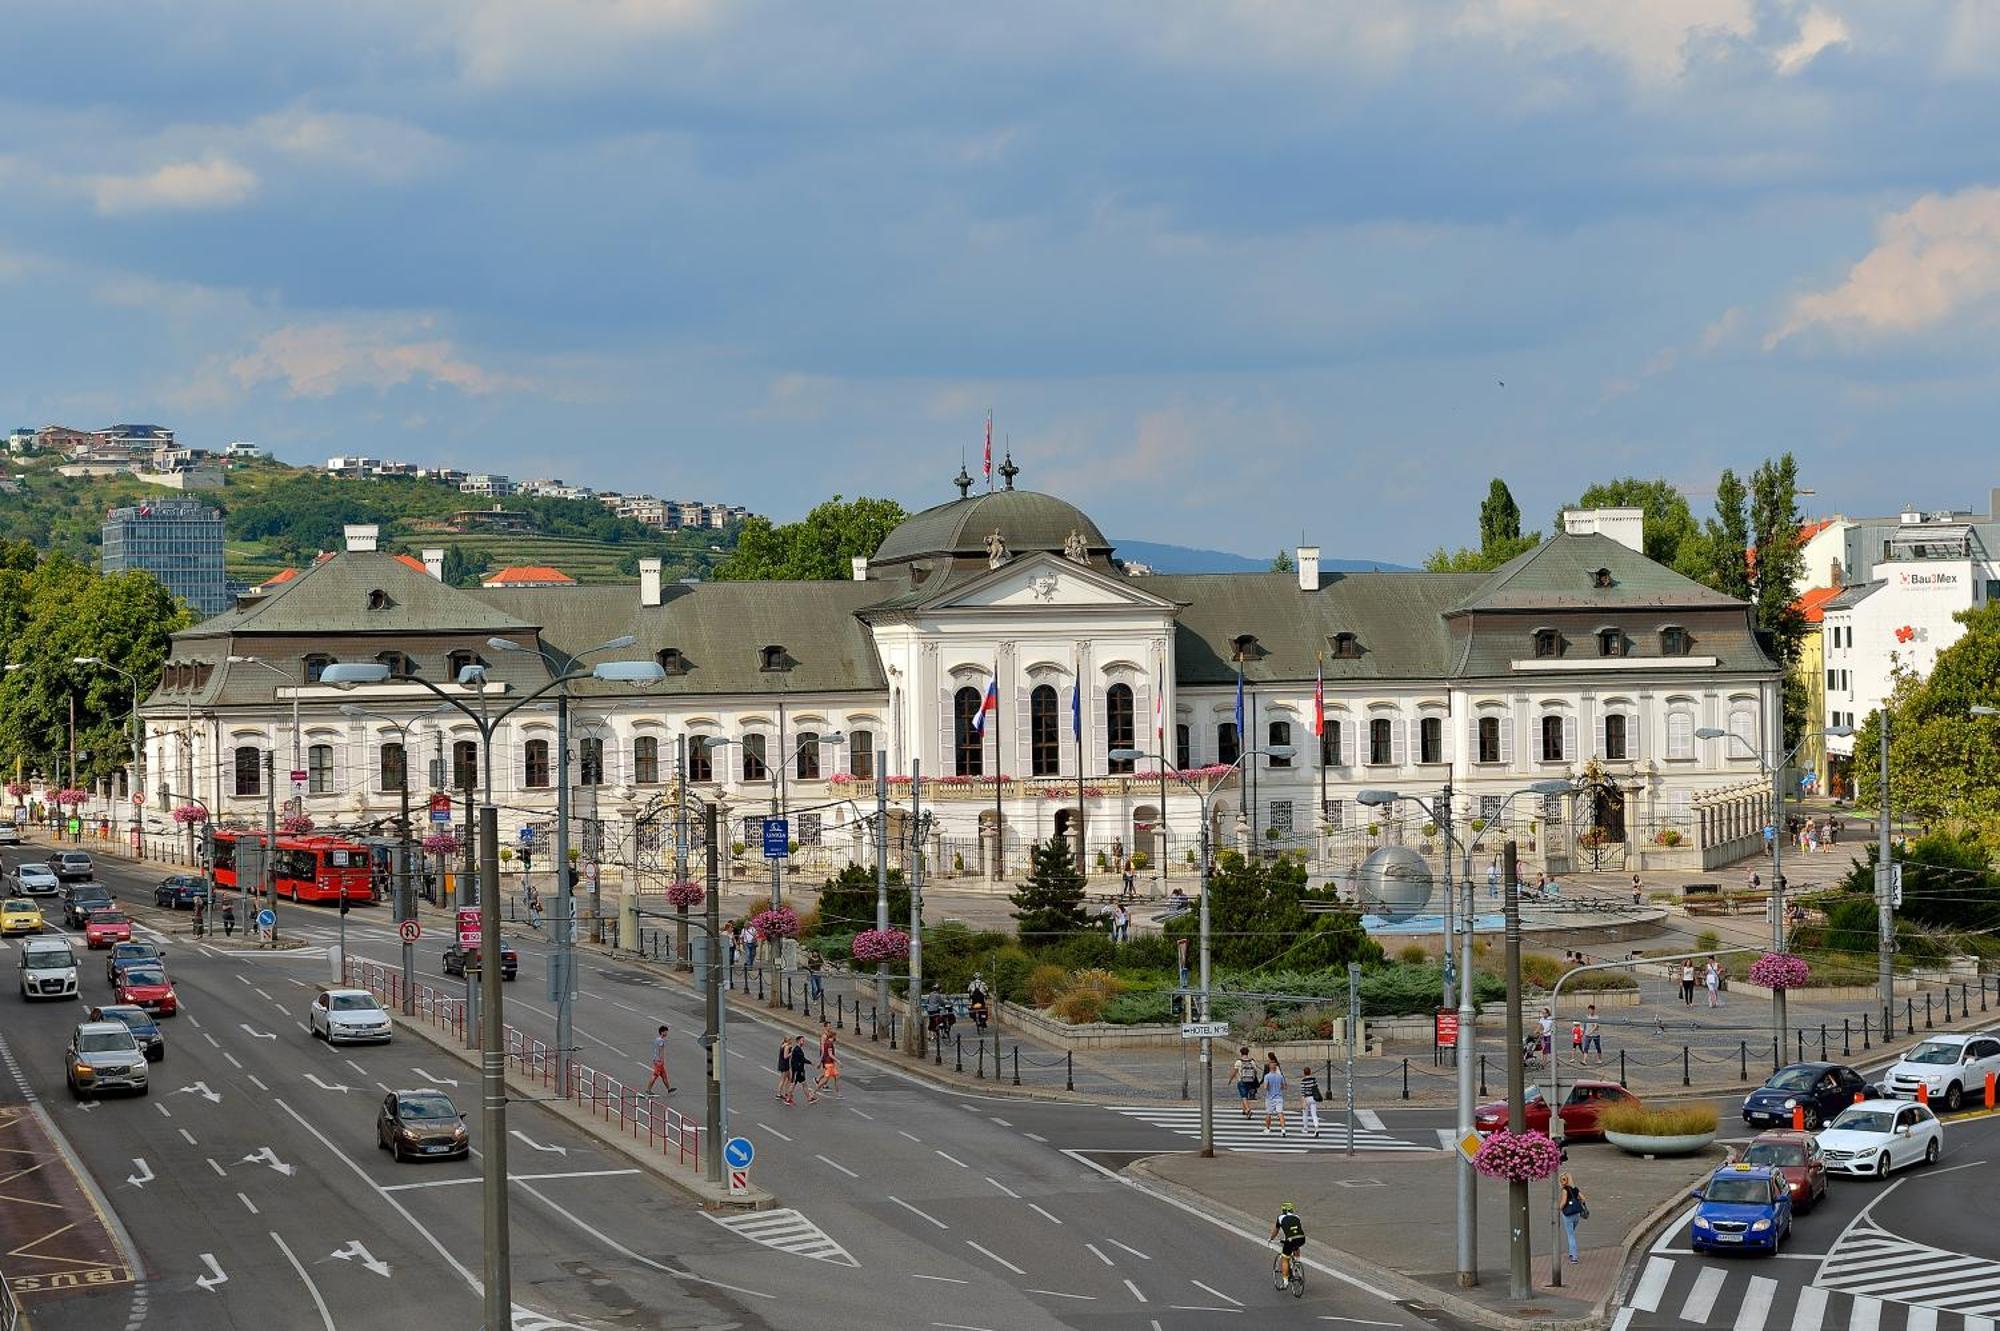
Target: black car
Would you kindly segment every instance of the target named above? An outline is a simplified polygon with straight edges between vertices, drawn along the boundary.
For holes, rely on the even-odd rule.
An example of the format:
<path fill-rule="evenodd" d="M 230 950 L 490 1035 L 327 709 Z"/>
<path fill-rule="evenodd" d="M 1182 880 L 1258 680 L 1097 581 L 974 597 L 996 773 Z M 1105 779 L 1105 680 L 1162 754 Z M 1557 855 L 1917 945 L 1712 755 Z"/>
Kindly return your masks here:
<path fill-rule="evenodd" d="M 115 986 L 120 972 L 126 967 L 136 964 L 162 964 L 164 959 L 163 951 L 157 944 L 137 940 L 113 943 L 107 961 L 107 981 Z"/>
<path fill-rule="evenodd" d="M 89 880 L 94 874 L 94 864 L 90 855 L 81 851 L 53 851 L 47 858 L 48 865 L 61 881 L 67 882 Z"/>
<path fill-rule="evenodd" d="M 466 1158 L 469 1154 L 469 1139 L 462 1116 L 445 1092 L 433 1089 L 391 1091 L 384 1099 L 378 1112 L 377 1135 L 379 1149 L 390 1151 L 397 1162 L 410 1158 Z"/>
<path fill-rule="evenodd" d="M 163 1061 L 166 1052 L 164 1037 L 153 1016 L 138 1005 L 118 1004 L 105 1006 L 97 1010 L 103 1020 L 116 1020 L 124 1023 L 131 1031 L 149 1062 Z"/>
<path fill-rule="evenodd" d="M 209 901 L 211 888 L 207 879 L 198 875 L 176 874 L 168 877 L 157 884 L 154 890 L 156 906 L 178 910 L 192 909 L 195 905 Z"/>
<path fill-rule="evenodd" d="M 1754 1126 L 1792 1126 L 1794 1108 L 1804 1108 L 1804 1130 L 1816 1131 L 1858 1098 L 1876 1099 L 1879 1091 L 1850 1066 L 1821 1062 L 1794 1063 L 1771 1074 L 1762 1086 L 1748 1094 L 1740 1111 L 1745 1122 Z"/>
<path fill-rule="evenodd" d="M 454 943 L 443 952 L 443 973 L 449 976 L 479 975 L 482 966 L 479 946 L 465 947 Z M 517 976 L 519 963 L 518 952 L 503 941 L 501 945 L 501 972 L 503 981 L 514 981 Z"/>
<path fill-rule="evenodd" d="M 64 893 L 63 914 L 66 924 L 73 928 L 82 928 L 87 922 L 89 915 L 96 911 L 110 909 L 116 906 L 116 900 L 109 888 L 95 881 L 72 884 Z"/>

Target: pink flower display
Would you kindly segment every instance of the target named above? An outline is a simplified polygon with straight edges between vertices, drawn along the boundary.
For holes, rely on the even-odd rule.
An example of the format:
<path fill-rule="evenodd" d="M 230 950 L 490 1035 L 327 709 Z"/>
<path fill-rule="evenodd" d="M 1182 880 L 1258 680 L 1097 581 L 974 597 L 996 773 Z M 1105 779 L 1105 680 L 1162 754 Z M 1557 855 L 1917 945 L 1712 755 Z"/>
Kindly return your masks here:
<path fill-rule="evenodd" d="M 1078 789 L 1073 785 L 1059 785 L 1044 786 L 1042 793 L 1044 798 L 1059 801 L 1075 797 Z M 1094 786 L 1084 786 L 1082 793 L 1085 798 L 1096 798 L 1104 795 L 1102 789 Z"/>
<path fill-rule="evenodd" d="M 666 890 L 666 896 L 669 904 L 680 910 L 690 909 L 701 905 L 705 898 L 705 890 L 701 884 L 691 881 L 684 880 L 669 884 Z"/>
<path fill-rule="evenodd" d="M 779 907 L 760 912 L 749 921 L 762 939 L 783 938 L 796 938 L 799 932 L 799 920 L 796 911 L 789 907 Z"/>
<path fill-rule="evenodd" d="M 1785 990 L 1803 987 L 1808 981 L 1811 969 L 1803 958 L 1787 953 L 1767 952 L 1751 967 L 1750 978 L 1753 983 L 1774 990 Z"/>
<path fill-rule="evenodd" d="M 185 803 L 175 807 L 171 814 L 173 821 L 184 826 L 198 824 L 208 821 L 208 811 L 198 804 Z"/>
<path fill-rule="evenodd" d="M 87 791 L 74 787 L 66 787 L 56 792 L 53 798 L 57 804 L 72 807 L 80 805 L 86 801 L 88 797 Z"/>
<path fill-rule="evenodd" d="M 303 835 L 314 830 L 315 823 L 311 816 L 302 813 L 287 816 L 278 823 L 279 831 L 289 835 Z"/>
<path fill-rule="evenodd" d="M 1558 1171 L 1561 1165 L 1561 1150 L 1548 1136 L 1532 1132 L 1514 1133 L 1502 1130 L 1486 1136 L 1473 1161 L 1476 1171 L 1488 1177 L 1515 1182 L 1529 1182 L 1547 1179 Z"/>
<path fill-rule="evenodd" d="M 6 793 L 13 798 L 18 801 L 26 797 L 31 791 L 31 787 L 24 783 L 17 781 L 11 781 L 6 786 Z"/>
<path fill-rule="evenodd" d="M 421 846 L 424 852 L 449 855 L 459 850 L 459 841 L 454 833 L 447 831 L 428 834 L 422 839 Z"/>
<path fill-rule="evenodd" d="M 869 929 L 856 933 L 851 948 L 854 959 L 861 962 L 880 962 L 907 959 L 910 949 L 910 938 L 907 933 L 894 929 L 883 930 Z"/>

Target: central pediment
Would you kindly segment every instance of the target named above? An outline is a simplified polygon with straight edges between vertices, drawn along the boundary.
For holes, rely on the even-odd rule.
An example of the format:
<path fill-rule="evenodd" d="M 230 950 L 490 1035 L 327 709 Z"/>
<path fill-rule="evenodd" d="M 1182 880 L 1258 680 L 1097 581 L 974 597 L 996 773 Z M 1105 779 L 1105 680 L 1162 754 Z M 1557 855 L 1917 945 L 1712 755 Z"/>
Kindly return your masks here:
<path fill-rule="evenodd" d="M 1038 553 L 1011 559 L 957 587 L 927 608 L 933 611 L 998 609 L 1015 610 L 1062 609 L 1142 609 L 1170 613 L 1178 609 L 1176 604 L 1145 591 L 1127 578 L 1116 577 L 1060 555 Z"/>

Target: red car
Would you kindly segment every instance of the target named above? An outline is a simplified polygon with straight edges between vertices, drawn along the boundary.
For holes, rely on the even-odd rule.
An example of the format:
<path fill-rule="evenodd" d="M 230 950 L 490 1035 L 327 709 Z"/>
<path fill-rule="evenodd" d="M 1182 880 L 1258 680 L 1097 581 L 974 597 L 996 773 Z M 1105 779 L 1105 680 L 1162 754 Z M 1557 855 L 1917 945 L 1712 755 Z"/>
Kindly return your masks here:
<path fill-rule="evenodd" d="M 1807 1132 L 1781 1129 L 1762 1132 L 1751 1141 L 1740 1158 L 1743 1163 L 1766 1166 L 1779 1170 L 1789 1185 L 1795 1212 L 1811 1210 L 1828 1191 L 1827 1174 L 1822 1150 L 1815 1135 Z"/>
<path fill-rule="evenodd" d="M 132 936 L 132 925 L 130 917 L 115 911 L 102 910 L 91 913 L 86 919 L 85 932 L 87 946 L 91 949 L 107 948 L 118 942 L 130 941 Z"/>
<path fill-rule="evenodd" d="M 143 964 L 124 967 L 115 986 L 116 1002 L 139 1007 L 150 1013 L 169 1016 L 177 1014 L 177 996 L 163 968 L 156 965 Z"/>
<path fill-rule="evenodd" d="M 1638 1098 L 1621 1085 L 1606 1081 L 1581 1080 L 1568 1087 L 1561 1109 L 1565 1139 L 1602 1136 L 1597 1117 L 1605 1106 L 1615 1104 L 1639 1104 Z M 1524 1095 L 1524 1122 L 1527 1131 L 1549 1134 L 1550 1114 L 1549 1105 L 1540 1088 L 1530 1086 Z M 1479 1106 L 1475 1112 L 1475 1127 L 1481 1134 L 1506 1129 L 1508 1122 L 1507 1105 L 1503 1100 Z"/>

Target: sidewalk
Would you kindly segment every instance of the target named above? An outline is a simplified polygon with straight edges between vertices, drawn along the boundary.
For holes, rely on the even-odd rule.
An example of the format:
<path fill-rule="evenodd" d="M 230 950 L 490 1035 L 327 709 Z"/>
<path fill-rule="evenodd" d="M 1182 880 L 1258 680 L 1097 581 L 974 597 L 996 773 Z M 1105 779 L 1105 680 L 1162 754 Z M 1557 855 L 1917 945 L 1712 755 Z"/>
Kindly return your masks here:
<path fill-rule="evenodd" d="M 1150 1156 L 1131 1165 L 1130 1173 L 1206 1209 L 1223 1212 L 1254 1233 L 1266 1234 L 1282 1202 L 1293 1202 L 1308 1227 L 1307 1255 L 1405 1299 L 1439 1308 L 1453 1317 L 1499 1328 L 1599 1326 L 1630 1250 L 1684 1199 L 1688 1187 L 1727 1158 L 1720 1147 L 1691 1158 L 1650 1160 L 1627 1155 L 1604 1143 L 1571 1147 L 1568 1168 L 1584 1192 L 1593 1214 L 1579 1229 L 1580 1263 L 1562 1263 L 1563 1289 L 1550 1288 L 1551 1206 L 1548 1183 L 1530 1184 L 1532 1297 L 1522 1301 L 1509 1298 L 1508 1184 L 1481 1177 L 1477 1189 L 1478 1286 L 1461 1290 L 1456 1279 L 1456 1154 L 1315 1154 L 1306 1170 L 1295 1159 L 1225 1154 L 1208 1160 L 1191 1153 Z"/>

